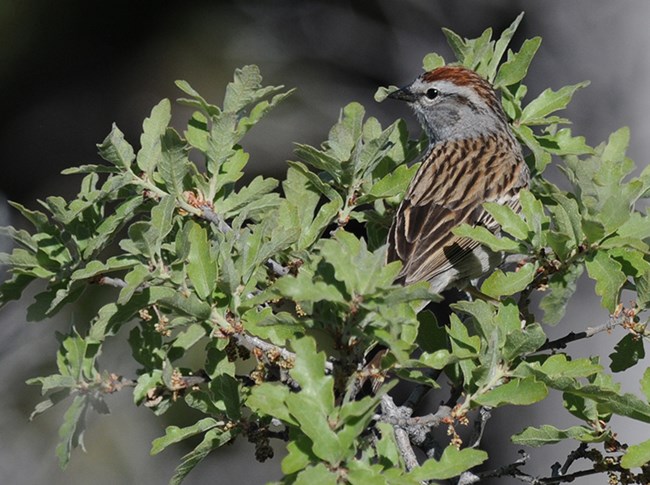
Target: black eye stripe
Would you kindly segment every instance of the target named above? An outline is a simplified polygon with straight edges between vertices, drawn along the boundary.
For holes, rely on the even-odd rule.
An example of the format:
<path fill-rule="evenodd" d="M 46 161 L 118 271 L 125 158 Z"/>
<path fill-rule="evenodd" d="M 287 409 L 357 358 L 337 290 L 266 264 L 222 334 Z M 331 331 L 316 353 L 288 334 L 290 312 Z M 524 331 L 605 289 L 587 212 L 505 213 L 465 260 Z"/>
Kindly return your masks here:
<path fill-rule="evenodd" d="M 428 99 L 432 100 L 436 98 L 439 94 L 439 92 L 437 89 L 433 88 L 429 88 L 425 93 L 425 95 Z"/>

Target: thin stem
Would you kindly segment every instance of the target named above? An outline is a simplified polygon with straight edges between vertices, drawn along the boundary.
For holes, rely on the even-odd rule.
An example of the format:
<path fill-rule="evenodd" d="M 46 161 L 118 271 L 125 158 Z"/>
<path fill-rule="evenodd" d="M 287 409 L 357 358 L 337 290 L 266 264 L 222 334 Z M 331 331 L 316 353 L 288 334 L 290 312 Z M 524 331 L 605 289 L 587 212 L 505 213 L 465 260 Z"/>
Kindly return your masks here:
<path fill-rule="evenodd" d="M 581 443 L 577 449 L 570 453 L 565 462 L 562 466 L 559 471 L 559 476 L 565 476 L 568 472 L 568 470 L 573 463 L 578 459 L 586 457 L 586 453 L 588 448 L 587 443 Z"/>
<path fill-rule="evenodd" d="M 127 286 L 127 283 L 122 279 L 118 278 L 114 278 L 106 276 L 100 276 L 95 280 L 97 284 L 102 285 L 110 286 L 118 288 L 123 288 Z"/>
<path fill-rule="evenodd" d="M 408 417 L 404 417 L 404 414 L 399 411 L 405 407 L 396 407 L 390 412 L 387 413 L 382 407 L 382 415 L 375 415 L 375 419 L 384 422 L 388 423 L 394 426 L 407 427 L 420 427 L 429 429 L 430 428 L 439 426 L 442 421 L 451 415 L 452 408 L 444 405 L 441 405 L 436 412 L 424 416 Z"/>
<path fill-rule="evenodd" d="M 597 334 L 605 331 L 609 331 L 625 322 L 625 319 L 616 319 L 612 318 L 608 323 L 593 327 L 587 327 L 584 331 L 578 332 L 571 332 L 563 337 L 550 341 L 549 340 L 536 351 L 537 352 L 562 349 L 566 348 L 567 344 L 579 340 L 589 338 Z"/>
<path fill-rule="evenodd" d="M 264 341 L 259 338 L 243 333 L 235 333 L 233 336 L 238 344 L 250 350 L 258 349 L 268 356 L 273 356 L 275 361 L 279 358 L 288 362 L 294 362 L 296 357 L 295 354 L 286 349 L 269 343 Z"/>
<path fill-rule="evenodd" d="M 594 468 L 577 471 L 573 473 L 559 475 L 554 472 L 553 476 L 547 477 L 536 477 L 521 471 L 519 468 L 526 464 L 529 459 L 529 455 L 520 450 L 522 457 L 513 463 L 488 471 L 476 473 L 470 472 L 464 472 L 459 479 L 458 485 L 469 485 L 480 482 L 488 478 L 503 477 L 507 476 L 515 478 L 525 483 L 533 485 L 550 485 L 573 482 L 577 478 L 588 476 L 605 472 L 624 472 L 625 470 L 616 462 Z M 582 444 L 577 450 L 570 454 L 560 472 L 568 470 L 569 467 L 577 458 L 585 457 L 586 445 L 583 450 Z"/>
<path fill-rule="evenodd" d="M 471 448 L 478 448 L 480 445 L 487 423 L 491 416 L 490 408 L 486 407 L 480 407 L 479 411 L 479 415 L 474 424 L 474 435 L 472 439 L 472 444 L 468 446 Z"/>

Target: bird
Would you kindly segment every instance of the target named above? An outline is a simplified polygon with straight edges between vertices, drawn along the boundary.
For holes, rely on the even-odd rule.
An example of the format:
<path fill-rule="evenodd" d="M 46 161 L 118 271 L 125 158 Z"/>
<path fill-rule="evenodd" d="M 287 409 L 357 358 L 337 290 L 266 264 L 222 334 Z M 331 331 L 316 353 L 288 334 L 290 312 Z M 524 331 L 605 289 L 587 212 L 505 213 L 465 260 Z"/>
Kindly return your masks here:
<path fill-rule="evenodd" d="M 472 284 L 502 263 L 503 255 L 492 251 L 472 239 L 456 236 L 452 230 L 464 223 L 474 226 L 482 226 L 498 236 L 501 227 L 483 206 L 484 202 L 494 202 L 508 206 L 520 213 L 519 191 L 529 186 L 530 173 L 519 144 L 509 124 L 497 93 L 491 84 L 474 71 L 461 66 L 444 66 L 421 74 L 410 84 L 389 94 L 389 98 L 404 101 L 413 109 L 429 140 L 428 146 L 421 158 L 421 162 L 393 218 L 387 239 L 386 262 L 401 261 L 402 267 L 395 280 L 397 284 L 407 285 L 427 281 L 431 292 L 438 294 L 451 289 L 466 290 L 475 295 Z M 376 393 L 383 382 L 386 372 L 380 363 L 389 350 L 379 343 L 366 352 L 364 372 L 360 380 L 360 388 L 370 382 L 370 392 Z M 428 306 L 428 300 L 416 307 L 418 312 Z"/>
<path fill-rule="evenodd" d="M 414 176 L 394 217 L 388 234 L 386 262 L 401 261 L 402 268 L 395 281 L 405 285 L 427 281 L 433 293 L 440 293 L 452 288 L 464 290 L 499 266 L 503 260 L 503 255 L 492 251 L 472 239 L 456 236 L 452 230 L 464 223 L 473 226 L 482 226 L 499 236 L 500 226 L 483 206 L 484 202 L 496 202 L 520 212 L 519 191 L 529 186 L 530 174 L 519 144 L 505 114 L 498 94 L 491 84 L 474 71 L 464 67 L 447 65 L 421 74 L 410 84 L 389 94 L 389 98 L 405 101 L 413 110 L 429 139 L 428 147 L 421 159 L 421 165 Z"/>

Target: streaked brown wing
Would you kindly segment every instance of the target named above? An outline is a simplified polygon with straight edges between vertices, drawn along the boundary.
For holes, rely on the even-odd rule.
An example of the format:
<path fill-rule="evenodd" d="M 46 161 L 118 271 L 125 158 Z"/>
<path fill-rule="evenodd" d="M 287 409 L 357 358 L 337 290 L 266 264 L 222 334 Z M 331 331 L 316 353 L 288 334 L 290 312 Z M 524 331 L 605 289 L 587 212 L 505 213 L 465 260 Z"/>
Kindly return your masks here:
<path fill-rule="evenodd" d="M 430 281 L 453 266 L 461 264 L 479 244 L 474 241 L 456 237 L 451 230 L 460 224 L 483 225 L 493 232 L 498 230 L 498 224 L 482 207 L 483 202 L 492 201 L 507 204 L 518 210 L 517 191 L 528 182 L 528 174 L 519 149 L 512 139 L 489 136 L 481 139 L 453 141 L 434 145 L 412 182 L 393 222 L 389 236 L 388 261 L 401 260 L 404 265 L 399 277 L 405 284 L 425 280 Z"/>

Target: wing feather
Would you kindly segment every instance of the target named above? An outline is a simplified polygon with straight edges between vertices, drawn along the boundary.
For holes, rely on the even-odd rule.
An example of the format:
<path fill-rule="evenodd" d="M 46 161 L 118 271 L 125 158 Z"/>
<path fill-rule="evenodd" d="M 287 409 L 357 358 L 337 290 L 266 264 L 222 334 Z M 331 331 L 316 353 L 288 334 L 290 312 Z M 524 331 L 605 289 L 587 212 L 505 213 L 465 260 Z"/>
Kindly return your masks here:
<path fill-rule="evenodd" d="M 388 261 L 401 260 L 404 266 L 398 279 L 405 283 L 421 281 L 430 281 L 453 267 L 460 267 L 479 244 L 471 240 L 455 236 L 451 230 L 461 224 L 481 225 L 496 233 L 499 229 L 498 224 L 482 206 L 484 202 L 491 201 L 509 205 L 519 212 L 518 190 L 528 183 L 528 172 L 518 144 L 509 137 L 490 135 L 478 139 L 449 141 L 432 146 L 415 176 L 395 217 L 389 235 Z"/>

